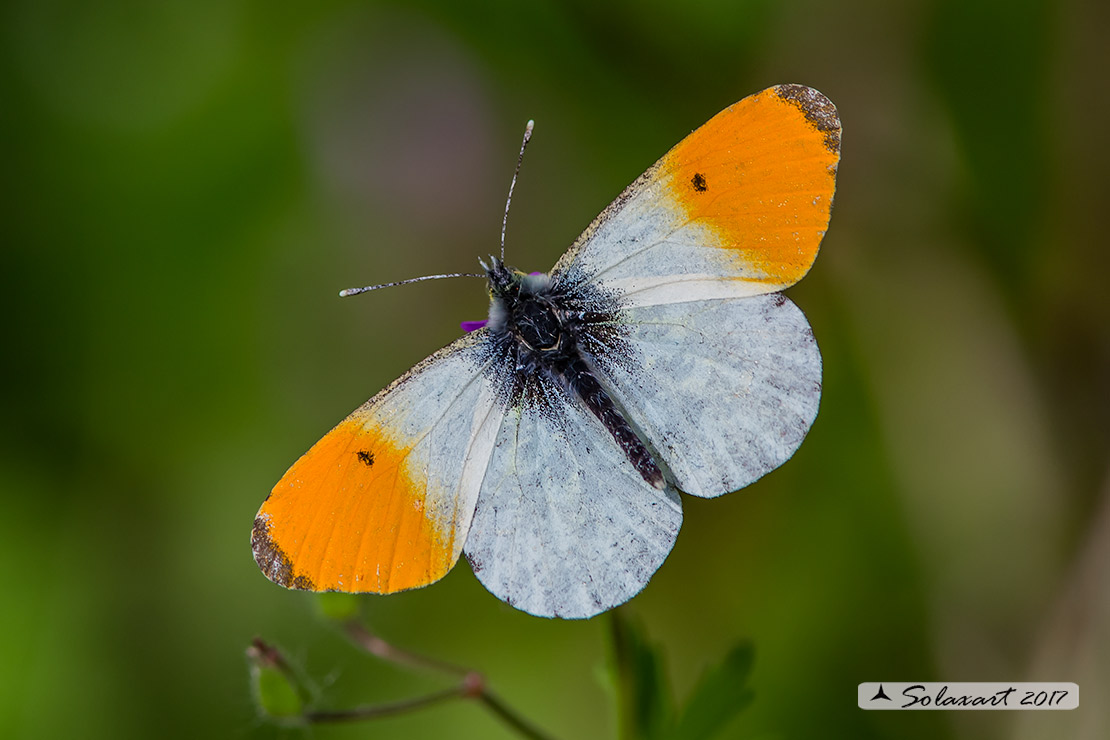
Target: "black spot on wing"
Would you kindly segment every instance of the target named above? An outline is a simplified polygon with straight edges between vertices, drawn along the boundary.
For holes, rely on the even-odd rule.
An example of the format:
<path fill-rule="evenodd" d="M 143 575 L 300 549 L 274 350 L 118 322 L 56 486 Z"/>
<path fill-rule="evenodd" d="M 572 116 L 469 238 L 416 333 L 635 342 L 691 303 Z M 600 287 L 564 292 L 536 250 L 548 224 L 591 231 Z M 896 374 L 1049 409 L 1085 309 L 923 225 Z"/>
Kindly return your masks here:
<path fill-rule="evenodd" d="M 356 453 L 359 460 L 368 467 L 372 467 L 374 463 L 374 456 L 372 452 L 368 450 L 360 450 Z"/>
<path fill-rule="evenodd" d="M 707 182 L 704 175 L 701 173 L 695 173 L 691 181 L 694 190 L 698 192 L 705 192 L 707 189 Z"/>

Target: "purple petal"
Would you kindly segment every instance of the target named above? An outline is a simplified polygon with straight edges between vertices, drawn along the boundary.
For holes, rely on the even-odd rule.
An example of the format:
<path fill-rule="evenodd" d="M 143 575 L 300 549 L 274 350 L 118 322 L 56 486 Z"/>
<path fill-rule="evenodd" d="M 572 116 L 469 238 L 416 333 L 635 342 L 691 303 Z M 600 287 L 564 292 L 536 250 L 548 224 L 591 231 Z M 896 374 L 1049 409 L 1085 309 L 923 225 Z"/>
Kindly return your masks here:
<path fill-rule="evenodd" d="M 463 321 L 460 325 L 465 332 L 473 332 L 483 327 L 487 324 L 488 320 L 480 320 L 476 321 Z"/>

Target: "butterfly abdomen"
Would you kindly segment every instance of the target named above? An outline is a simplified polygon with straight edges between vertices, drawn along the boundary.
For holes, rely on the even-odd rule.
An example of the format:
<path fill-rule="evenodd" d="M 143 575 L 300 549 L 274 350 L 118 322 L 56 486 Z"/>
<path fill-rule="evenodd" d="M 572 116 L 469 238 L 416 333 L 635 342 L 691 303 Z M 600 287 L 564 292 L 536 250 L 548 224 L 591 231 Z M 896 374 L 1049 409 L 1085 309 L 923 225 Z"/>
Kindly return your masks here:
<path fill-rule="evenodd" d="M 664 486 L 663 475 L 650 453 L 598 381 L 585 361 L 578 355 L 556 370 L 569 390 L 580 399 L 608 430 L 621 449 L 646 482 L 661 490 Z"/>

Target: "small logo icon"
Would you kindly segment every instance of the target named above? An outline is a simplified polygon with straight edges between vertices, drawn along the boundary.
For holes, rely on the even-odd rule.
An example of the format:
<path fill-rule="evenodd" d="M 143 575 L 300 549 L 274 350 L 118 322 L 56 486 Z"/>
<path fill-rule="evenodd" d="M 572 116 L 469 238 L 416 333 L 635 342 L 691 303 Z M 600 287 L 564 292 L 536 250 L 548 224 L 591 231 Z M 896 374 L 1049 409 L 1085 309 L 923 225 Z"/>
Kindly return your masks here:
<path fill-rule="evenodd" d="M 888 701 L 892 701 L 889 696 L 888 697 L 884 691 L 883 686 L 880 682 L 878 692 L 872 697 L 871 701 L 882 699 Z"/>

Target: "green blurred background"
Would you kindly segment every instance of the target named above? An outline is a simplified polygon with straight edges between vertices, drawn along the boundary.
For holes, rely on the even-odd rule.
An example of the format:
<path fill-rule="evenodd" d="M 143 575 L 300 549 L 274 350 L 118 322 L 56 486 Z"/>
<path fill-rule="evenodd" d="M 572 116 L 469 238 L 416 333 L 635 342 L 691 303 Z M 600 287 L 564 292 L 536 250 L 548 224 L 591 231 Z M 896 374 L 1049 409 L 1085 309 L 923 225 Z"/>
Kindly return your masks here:
<path fill-rule="evenodd" d="M 0 549 L 0 737 L 266 737 L 285 734 L 256 718 L 243 651 L 255 634 L 275 642 L 320 684 L 327 707 L 404 698 L 444 684 L 359 655 L 316 615 L 314 597 L 277 588 L 258 573 L 247 544 L 254 511 L 288 465 L 345 414 L 487 310 L 479 281 L 441 281 L 340 301 L 339 288 L 442 271 L 470 270 L 497 246 L 503 202 L 525 120 L 538 121 L 509 219 L 508 256 L 521 269 L 545 270 L 606 203 L 683 135 L 743 96 L 783 81 L 816 86 L 837 104 L 845 127 L 833 221 L 814 269 L 789 295 L 806 311 L 825 355 L 823 408 L 807 441 L 788 464 L 743 492 L 714 501 L 686 500 L 686 521 L 673 554 L 629 609 L 665 651 L 672 683 L 680 695 L 739 638 L 756 644 L 755 702 L 728 730 L 734 738 L 1110 738 L 1110 647 L 1110 391 L 1110 301 L 1100 283 L 1110 265 L 1105 239 L 1110 4 L 1091 1 L 1010 0 L 641 2 L 327 2 L 10 0 L 0 10 L 0 240 L 3 316 Z M 611 738 L 615 723 L 603 680 L 606 622 L 550 622 L 517 612 L 486 593 L 464 564 L 427 590 L 366 600 L 370 625 L 396 643 L 483 670 L 506 700 L 559 738 Z M 1078 681 L 1082 708 L 1073 712 L 882 713 L 855 708 L 856 683 L 878 680 Z M 459 702 L 402 718 L 315 731 L 315 737 L 512 737 L 476 705 Z"/>

